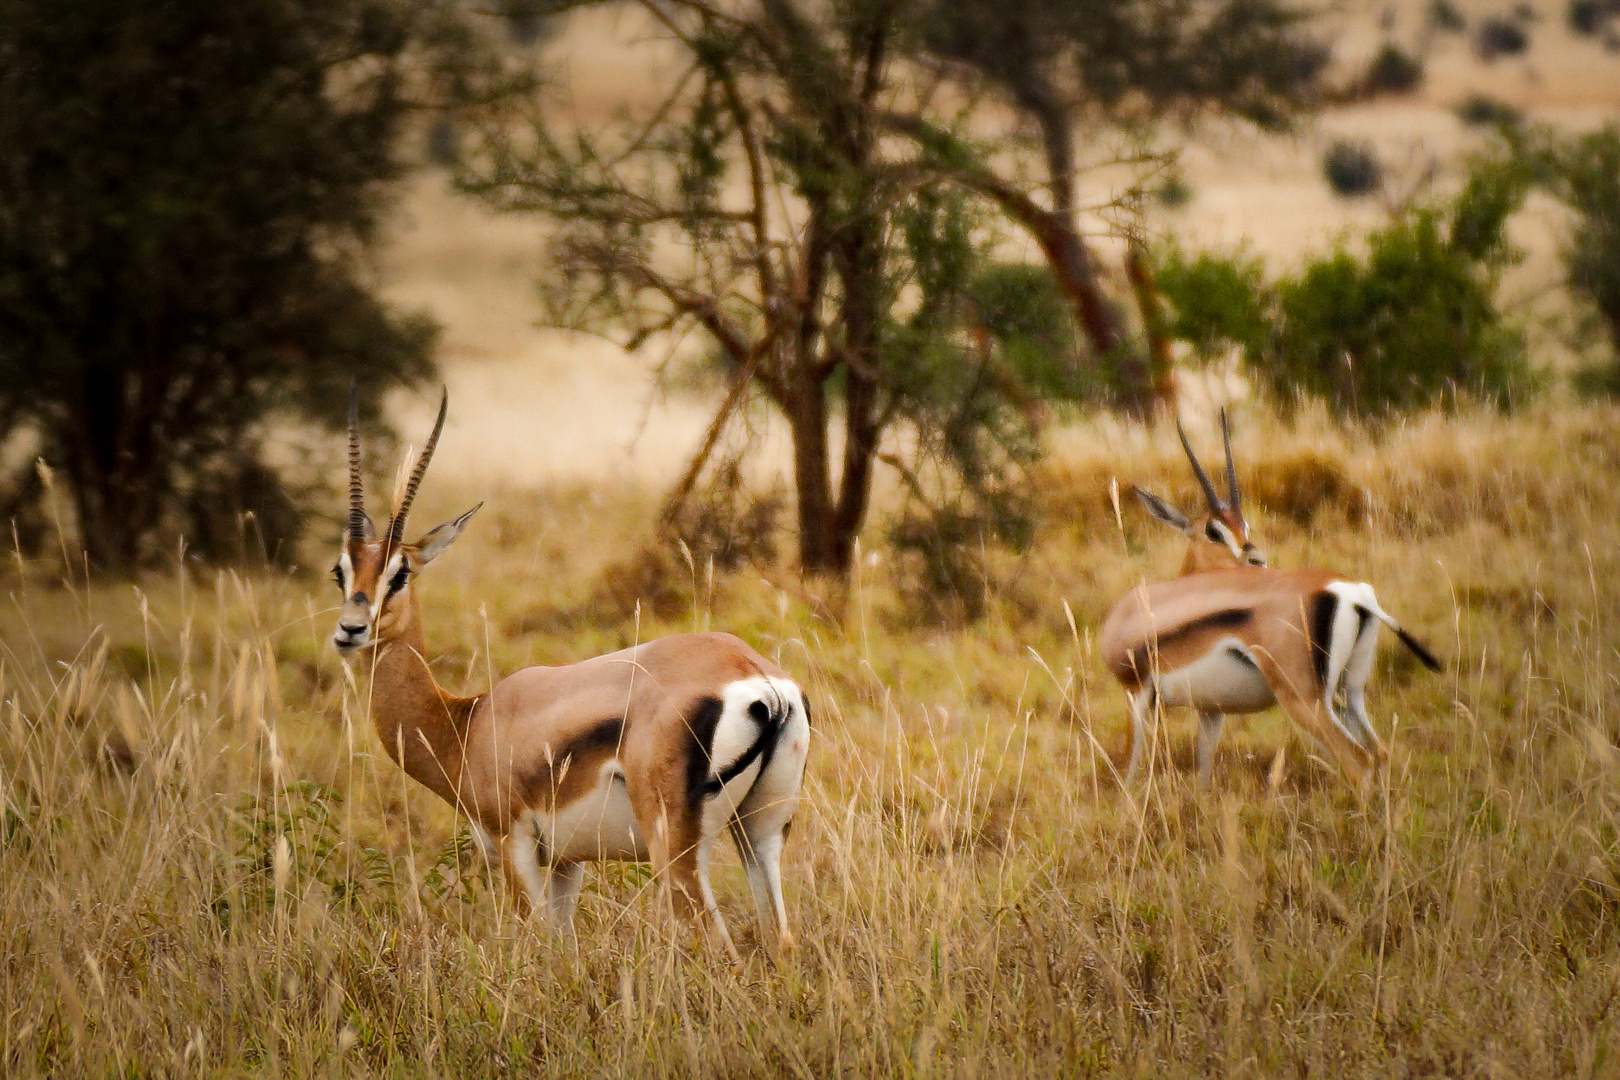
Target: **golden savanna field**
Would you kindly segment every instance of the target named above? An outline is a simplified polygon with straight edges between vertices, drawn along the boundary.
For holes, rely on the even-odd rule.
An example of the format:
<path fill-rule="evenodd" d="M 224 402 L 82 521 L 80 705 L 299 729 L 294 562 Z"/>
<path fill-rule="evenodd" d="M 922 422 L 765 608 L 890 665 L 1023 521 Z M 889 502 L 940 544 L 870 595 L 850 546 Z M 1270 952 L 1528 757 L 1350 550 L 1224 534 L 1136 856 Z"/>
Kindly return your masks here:
<path fill-rule="evenodd" d="M 734 571 L 647 550 L 660 499 L 715 407 L 706 391 L 653 395 L 647 357 L 531 326 L 543 239 L 531 222 L 487 215 L 428 179 L 415 187 L 377 270 L 391 297 L 441 318 L 451 420 L 413 515 L 415 533 L 485 501 L 464 538 L 418 584 L 436 678 L 468 694 L 525 665 L 570 662 L 670 632 L 719 628 L 738 634 L 801 681 L 816 715 L 811 758 L 783 869 L 797 952 L 777 966 L 762 955 L 740 867 L 728 849 L 715 868 L 719 902 L 746 956 L 737 969 L 675 925 L 648 866 L 604 863 L 588 869 L 574 941 L 516 920 L 511 899 L 452 811 L 390 763 L 363 716 L 366 685 L 330 648 L 337 596 L 325 573 L 337 546 L 316 536 L 294 572 L 203 569 L 186 560 L 130 584 L 85 577 L 70 550 L 10 561 L 0 575 L 0 1075 L 23 1077 L 357 1076 L 402 1077 L 1620 1076 L 1620 409 L 1551 391 L 1516 411 L 1430 412 L 1371 435 L 1340 427 L 1309 408 L 1287 421 L 1244 395 L 1233 404 L 1236 457 L 1255 536 L 1277 567 L 1326 566 L 1375 585 L 1381 603 L 1446 662 L 1434 676 L 1385 634 L 1368 697 L 1391 762 L 1360 800 L 1275 710 L 1230 726 L 1208 792 L 1195 788 L 1191 713 L 1170 713 L 1148 783 L 1122 791 L 1125 699 L 1094 653 L 1095 629 L 1128 587 L 1172 575 L 1184 546 L 1127 496 L 1133 482 L 1192 506 L 1197 491 L 1170 426 L 1064 420 L 1035 476 L 1037 533 L 1024 554 L 991 553 L 986 616 L 963 626 L 920 618 L 910 569 L 883 536 L 884 494 L 847 592 L 800 580 L 786 556 Z M 1373 213 L 1336 204 L 1314 171 L 1326 133 L 1346 129 L 1452 157 L 1472 144 L 1446 110 L 1475 83 L 1577 129 L 1620 109 L 1620 62 L 1565 36 L 1552 17 L 1534 63 L 1439 56 L 1418 98 L 1328 113 L 1306 134 L 1274 140 L 1216 132 L 1185 151 L 1193 203 L 1154 222 L 1192 245 L 1247 239 L 1281 266 Z M 1533 203 L 1520 226 L 1529 257 L 1507 286 L 1532 299 L 1555 273 L 1557 214 Z M 614 85 L 613 25 L 573 30 L 553 47 L 604 50 L 598 88 Z M 1219 440 L 1203 389 L 1188 389 L 1189 433 L 1211 463 Z M 436 392 L 394 402 L 403 438 L 421 440 Z M 391 464 L 373 460 L 372 502 L 381 503 Z M 1547 334 L 1544 363 L 1566 363 Z"/>

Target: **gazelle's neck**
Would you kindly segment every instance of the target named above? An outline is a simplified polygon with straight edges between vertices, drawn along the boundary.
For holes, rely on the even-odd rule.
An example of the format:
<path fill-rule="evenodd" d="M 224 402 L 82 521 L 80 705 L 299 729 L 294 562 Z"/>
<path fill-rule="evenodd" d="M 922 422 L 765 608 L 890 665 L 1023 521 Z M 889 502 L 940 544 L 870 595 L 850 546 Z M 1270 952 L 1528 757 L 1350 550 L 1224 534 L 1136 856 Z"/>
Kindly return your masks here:
<path fill-rule="evenodd" d="M 456 806 L 467 723 L 477 698 L 465 698 L 447 693 L 435 682 L 427 662 L 415 592 L 409 595 L 397 633 L 375 647 L 374 655 L 363 665 L 372 675 L 368 699 L 370 715 L 386 752 L 408 775 Z"/>

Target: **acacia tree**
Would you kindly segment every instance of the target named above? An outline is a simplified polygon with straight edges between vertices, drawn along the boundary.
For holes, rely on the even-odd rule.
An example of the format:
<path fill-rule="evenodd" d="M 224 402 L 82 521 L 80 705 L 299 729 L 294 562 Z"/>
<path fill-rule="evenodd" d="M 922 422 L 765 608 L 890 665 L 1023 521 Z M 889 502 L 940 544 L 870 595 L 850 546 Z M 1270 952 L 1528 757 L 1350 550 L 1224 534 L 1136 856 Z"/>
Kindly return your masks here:
<path fill-rule="evenodd" d="M 522 118 L 502 116 L 486 128 L 484 143 L 464 161 L 463 183 L 503 209 L 541 214 L 556 224 L 550 315 L 564 325 L 621 331 L 632 345 L 656 334 L 702 329 L 729 360 L 733 388 L 675 497 L 685 495 L 737 404 L 756 391 L 784 415 L 792 436 L 801 567 L 811 573 L 847 574 L 886 431 L 907 425 L 914 460 L 883 454 L 909 479 L 920 447 L 958 483 L 985 491 L 996 462 L 1013 463 L 1030 455 L 1028 425 L 1014 420 L 1021 391 L 987 352 L 963 346 L 983 232 L 975 232 L 973 205 L 1034 235 L 1101 359 L 1124 364 L 1131 351 L 1074 221 L 1073 157 L 1068 128 L 1079 105 L 1050 108 L 1055 202 L 1047 206 L 1037 184 L 1006 177 L 992 167 L 997 148 L 969 140 L 930 88 L 945 78 L 984 80 L 964 60 L 942 65 L 950 35 L 935 34 L 945 10 L 923 0 L 749 0 L 564 0 L 553 11 L 613 5 L 638 8 L 681 57 L 685 68 L 646 115 L 604 132 L 566 125 L 554 101 L 530 101 Z M 1046 71 L 1075 52 L 1076 25 L 1049 26 L 1014 5 Z"/>
<path fill-rule="evenodd" d="M 746 8 L 721 3 L 648 0 L 640 6 L 683 55 L 686 71 L 644 122 L 606 133 L 558 129 L 542 101 L 530 101 L 524 124 L 501 116 L 466 160 L 463 182 L 501 208 L 541 213 L 560 226 L 552 250 L 552 317 L 566 325 L 621 329 L 633 345 L 656 333 L 701 328 L 729 361 L 734 387 L 682 489 L 689 487 L 736 405 L 754 390 L 781 412 L 792 434 L 800 566 L 808 573 L 846 574 L 866 512 L 881 438 L 890 425 L 921 416 L 943 384 L 928 373 L 949 366 L 929 360 L 949 344 L 952 305 L 966 280 L 972 248 L 960 201 L 935 199 L 932 185 L 883 146 L 882 116 L 892 96 L 899 4 L 857 1 L 826 12 L 792 0 L 763 0 Z M 833 424 L 842 425 L 840 461 L 832 462 Z"/>
<path fill-rule="evenodd" d="M 1143 359 L 1102 283 L 1097 260 L 1081 232 L 1077 218 L 1078 164 L 1075 137 L 1080 129 L 1226 113 L 1271 129 L 1283 126 L 1315 96 L 1328 53 L 1310 32 L 1310 11 L 1286 0 L 927 0 L 911 18 L 925 57 L 941 63 L 950 78 L 994 89 L 1036 127 L 1045 173 L 1044 194 L 997 173 L 984 158 L 966 154 L 916 116 L 905 117 L 896 128 L 916 134 L 941 168 L 997 205 L 1038 243 L 1098 361 L 1109 367 L 1119 404 L 1132 414 L 1146 415 L 1156 390 L 1158 362 Z M 1143 262 L 1134 246 L 1129 270 L 1141 296 Z"/>
<path fill-rule="evenodd" d="M 182 0 L 0 0 L 0 439 L 29 428 L 71 491 L 86 555 L 101 570 L 125 571 L 153 556 L 162 540 L 182 532 L 203 545 L 220 540 L 195 520 L 228 503 L 245 510 L 286 503 L 256 449 L 257 425 L 274 412 L 340 425 L 349 383 L 357 383 L 368 414 L 386 387 L 430 374 L 433 328 L 426 319 L 393 313 L 373 296 L 359 257 L 376 233 L 389 184 L 405 172 L 399 137 L 413 108 L 490 82 L 479 74 L 477 43 L 450 0 L 239 0 L 215 5 Z"/>

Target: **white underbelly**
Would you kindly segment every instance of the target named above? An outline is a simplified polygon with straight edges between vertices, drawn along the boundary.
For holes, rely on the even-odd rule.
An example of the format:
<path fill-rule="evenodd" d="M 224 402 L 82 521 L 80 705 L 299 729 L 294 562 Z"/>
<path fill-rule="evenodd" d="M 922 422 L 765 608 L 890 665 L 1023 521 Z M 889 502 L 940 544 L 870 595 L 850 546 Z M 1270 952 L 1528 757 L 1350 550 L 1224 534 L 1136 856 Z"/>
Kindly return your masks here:
<path fill-rule="evenodd" d="M 645 861 L 649 856 L 646 843 L 631 807 L 625 785 L 615 763 L 604 768 L 598 784 L 577 800 L 552 812 L 534 811 L 531 817 L 544 851 L 552 862 L 615 860 Z"/>
<path fill-rule="evenodd" d="M 1260 670 L 1236 638 L 1228 638 L 1194 662 L 1158 676 L 1157 687 L 1161 702 L 1166 706 L 1184 706 L 1206 711 L 1239 714 L 1261 711 L 1276 704 L 1275 696 Z"/>

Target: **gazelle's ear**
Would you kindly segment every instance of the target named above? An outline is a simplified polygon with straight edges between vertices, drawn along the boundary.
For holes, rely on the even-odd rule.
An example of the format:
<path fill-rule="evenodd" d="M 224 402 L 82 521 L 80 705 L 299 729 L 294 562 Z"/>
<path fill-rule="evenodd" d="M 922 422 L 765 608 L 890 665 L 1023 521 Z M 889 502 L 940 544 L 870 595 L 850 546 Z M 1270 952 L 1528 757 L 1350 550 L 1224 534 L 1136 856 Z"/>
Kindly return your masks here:
<path fill-rule="evenodd" d="M 444 523 L 431 530 L 416 542 L 416 561 L 419 566 L 425 566 L 445 551 L 460 535 L 471 518 L 482 506 L 482 502 L 452 521 Z"/>
<path fill-rule="evenodd" d="M 1184 535 L 1192 536 L 1192 527 L 1186 516 L 1175 507 L 1159 497 L 1138 487 L 1132 487 L 1134 493 L 1151 515 Z"/>

